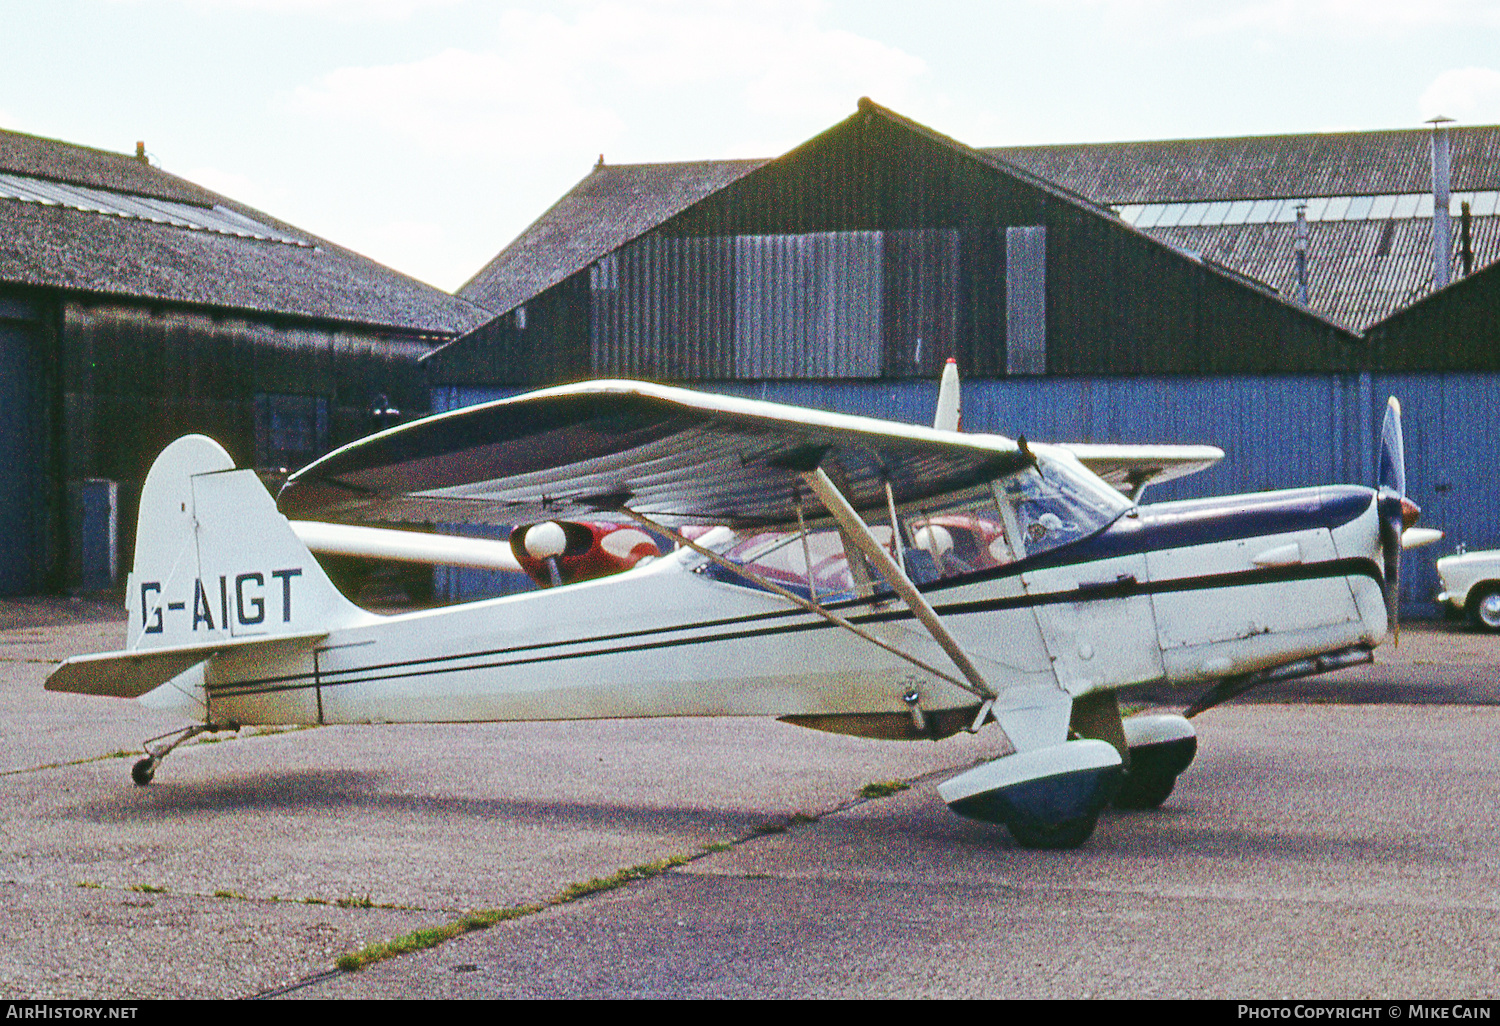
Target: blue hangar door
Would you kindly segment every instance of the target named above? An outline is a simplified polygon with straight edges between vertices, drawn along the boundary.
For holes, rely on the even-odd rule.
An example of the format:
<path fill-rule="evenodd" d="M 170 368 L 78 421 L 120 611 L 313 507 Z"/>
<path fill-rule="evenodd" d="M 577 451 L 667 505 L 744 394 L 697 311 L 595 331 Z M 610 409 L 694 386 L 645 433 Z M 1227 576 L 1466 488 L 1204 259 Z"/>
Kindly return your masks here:
<path fill-rule="evenodd" d="M 6 307 L 0 304 L 0 595 L 26 594 L 39 590 L 42 558 L 39 514 L 41 469 L 38 465 L 35 432 L 35 392 L 31 326 L 23 321 L 5 319 Z"/>

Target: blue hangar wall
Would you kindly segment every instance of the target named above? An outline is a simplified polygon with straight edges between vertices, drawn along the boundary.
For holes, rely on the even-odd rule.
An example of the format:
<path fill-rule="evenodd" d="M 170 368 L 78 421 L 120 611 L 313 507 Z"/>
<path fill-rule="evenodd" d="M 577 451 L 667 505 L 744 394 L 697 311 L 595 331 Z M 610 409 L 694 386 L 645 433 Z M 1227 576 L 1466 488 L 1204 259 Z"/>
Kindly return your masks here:
<path fill-rule="evenodd" d="M 1250 376 L 975 379 L 963 383 L 964 427 L 1043 441 L 1201 443 L 1222 447 L 1226 459 L 1209 471 L 1149 490 L 1148 502 L 1337 483 L 1374 484 L 1380 423 L 1388 395 L 1402 402 L 1409 496 L 1423 508 L 1422 524 L 1448 532 L 1443 542 L 1407 554 L 1402 583 L 1403 615 L 1428 618 L 1439 614 L 1433 599 L 1439 588 L 1434 560 L 1461 543 L 1472 549 L 1500 547 L 1500 480 L 1488 440 L 1500 435 L 1500 373 L 1369 373 Z M 938 388 L 934 381 L 693 383 L 708 391 L 913 423 L 931 423 Z M 437 586 L 451 600 L 502 593 L 526 586 L 509 575 L 442 569 Z M 443 386 L 432 390 L 432 410 L 438 412 L 522 393 L 522 387 Z"/>

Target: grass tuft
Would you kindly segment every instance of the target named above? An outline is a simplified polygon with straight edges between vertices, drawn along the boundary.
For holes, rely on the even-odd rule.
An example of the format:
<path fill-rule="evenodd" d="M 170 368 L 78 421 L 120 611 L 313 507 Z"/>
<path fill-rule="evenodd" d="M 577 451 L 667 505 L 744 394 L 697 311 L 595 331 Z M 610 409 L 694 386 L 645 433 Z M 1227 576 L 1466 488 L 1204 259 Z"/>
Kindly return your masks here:
<path fill-rule="evenodd" d="M 470 912 L 456 920 L 439 926 L 419 929 L 395 938 L 366 945 L 337 959 L 335 965 L 340 971 L 353 972 L 385 959 L 431 948 L 466 933 L 490 928 L 496 924 L 529 916 L 550 907 L 568 903 L 589 895 L 615 889 L 633 881 L 650 878 L 689 861 L 688 855 L 674 855 L 667 858 L 623 869 L 612 876 L 571 884 L 546 902 Z M 372 904 L 342 907 L 377 907 Z"/>
<path fill-rule="evenodd" d="M 702 848 L 705 853 L 720 853 L 729 851 L 733 848 L 733 844 L 729 842 L 714 842 Z"/>
<path fill-rule="evenodd" d="M 137 883 L 129 886 L 127 889 L 133 892 L 152 894 L 159 894 L 168 892 L 166 887 L 145 883 Z"/>
<path fill-rule="evenodd" d="M 88 889 L 102 889 L 102 885 L 98 882 L 90 880 L 85 880 L 83 881 L 79 881 L 76 886 L 79 888 Z"/>
<path fill-rule="evenodd" d="M 868 783 L 861 788 L 859 793 L 862 798 L 869 799 L 875 799 L 884 798 L 909 789 L 910 785 L 901 781 L 892 780 Z"/>
<path fill-rule="evenodd" d="M 212 892 L 212 898 L 221 899 L 248 900 L 246 895 L 241 892 L 229 889 L 219 889 Z"/>
<path fill-rule="evenodd" d="M 363 908 L 367 909 L 376 907 L 371 895 L 351 895 L 336 899 L 333 903 L 337 908 Z"/>

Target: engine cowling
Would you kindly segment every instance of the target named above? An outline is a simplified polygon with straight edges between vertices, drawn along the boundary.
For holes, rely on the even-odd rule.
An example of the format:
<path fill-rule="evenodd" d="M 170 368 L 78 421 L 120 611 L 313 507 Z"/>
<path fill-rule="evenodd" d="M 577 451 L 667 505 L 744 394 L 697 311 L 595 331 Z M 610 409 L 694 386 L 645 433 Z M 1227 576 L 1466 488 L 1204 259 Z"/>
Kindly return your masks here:
<path fill-rule="evenodd" d="M 541 587 L 550 587 L 603 577 L 629 570 L 644 559 L 658 557 L 662 553 L 655 539 L 635 525 L 597 522 L 547 521 L 518 527 L 510 535 L 511 550 L 524 571 Z"/>

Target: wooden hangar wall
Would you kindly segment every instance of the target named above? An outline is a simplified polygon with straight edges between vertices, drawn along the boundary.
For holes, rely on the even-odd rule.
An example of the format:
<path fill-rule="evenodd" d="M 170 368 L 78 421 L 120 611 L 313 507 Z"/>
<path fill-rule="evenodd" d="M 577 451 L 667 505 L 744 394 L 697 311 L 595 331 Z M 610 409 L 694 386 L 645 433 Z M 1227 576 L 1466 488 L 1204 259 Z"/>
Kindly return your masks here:
<path fill-rule="evenodd" d="M 853 116 L 800 148 L 745 175 L 492 321 L 431 360 L 434 384 L 537 384 L 609 375 L 708 381 L 813 378 L 907 378 L 933 375 L 951 355 L 973 376 L 1032 374 L 1248 373 L 1357 365 L 1356 338 L 1337 326 L 1129 228 L 1108 212 L 868 103 Z"/>
<path fill-rule="evenodd" d="M 203 432 L 223 444 L 239 466 L 256 467 L 270 483 L 327 450 L 385 425 L 372 411 L 382 394 L 390 407 L 408 414 L 426 411 L 430 397 L 419 360 L 433 345 L 419 336 L 366 327 L 69 296 L 45 290 L 5 290 L 0 297 L 0 379 L 6 389 L 0 407 L 0 528 L 8 542 L 0 567 L 0 594 L 25 594 L 87 585 L 77 546 L 77 484 L 94 478 L 117 482 L 119 577 L 123 580 L 133 552 L 138 495 L 148 469 L 161 448 L 184 433 Z"/>
<path fill-rule="evenodd" d="M 748 173 L 577 270 L 429 359 L 435 412 L 568 380 L 611 375 L 672 381 L 739 395 L 919 423 L 931 421 L 940 366 L 951 354 L 965 375 L 964 418 L 967 428 L 1046 440 L 1211 443 L 1225 448 L 1228 458 L 1214 470 L 1153 490 L 1152 501 L 1341 482 L 1373 484 L 1380 422 L 1387 394 L 1404 399 L 1411 495 L 1425 510 L 1424 522 L 1473 547 L 1500 547 L 1500 483 L 1474 438 L 1500 432 L 1500 351 L 1493 272 L 1475 274 L 1361 337 L 1288 303 L 1266 289 L 1146 237 L 1089 203 L 869 104 L 856 115 L 789 154 Z M 1430 548 L 1412 555 L 1402 584 L 1408 614 L 1432 614 L 1437 582 Z M 497 580 L 455 571 L 438 584 L 453 599 L 499 588 Z"/>

